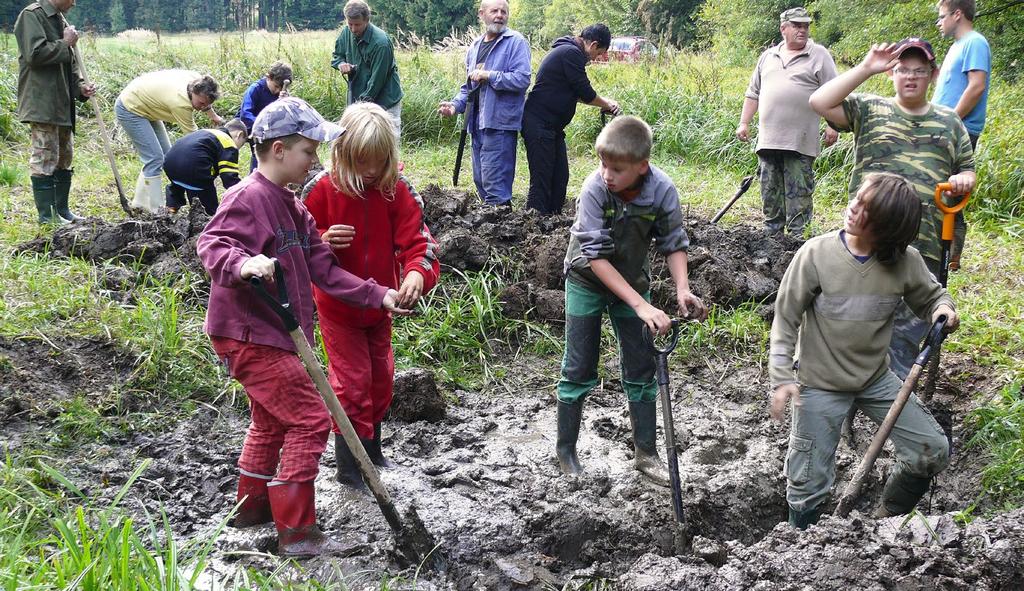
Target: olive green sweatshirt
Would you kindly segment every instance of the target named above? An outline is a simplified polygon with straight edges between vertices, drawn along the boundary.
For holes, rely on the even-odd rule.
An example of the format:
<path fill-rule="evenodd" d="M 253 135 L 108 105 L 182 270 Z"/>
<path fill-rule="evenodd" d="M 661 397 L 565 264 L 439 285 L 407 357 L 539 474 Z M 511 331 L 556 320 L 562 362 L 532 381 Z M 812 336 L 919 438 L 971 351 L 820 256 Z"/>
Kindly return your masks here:
<path fill-rule="evenodd" d="M 783 278 L 776 301 L 775 316 L 771 330 L 769 373 L 772 387 L 797 382 L 804 386 L 831 391 L 859 391 L 872 383 L 888 370 L 888 350 L 892 334 L 894 313 L 902 298 L 918 317 L 928 318 L 941 303 L 953 306 L 953 300 L 928 271 L 920 254 L 912 247 L 892 266 L 883 265 L 873 256 L 862 264 L 848 251 L 837 230 L 807 241 L 796 254 Z M 794 370 L 794 361 L 799 358 L 799 371 Z"/>

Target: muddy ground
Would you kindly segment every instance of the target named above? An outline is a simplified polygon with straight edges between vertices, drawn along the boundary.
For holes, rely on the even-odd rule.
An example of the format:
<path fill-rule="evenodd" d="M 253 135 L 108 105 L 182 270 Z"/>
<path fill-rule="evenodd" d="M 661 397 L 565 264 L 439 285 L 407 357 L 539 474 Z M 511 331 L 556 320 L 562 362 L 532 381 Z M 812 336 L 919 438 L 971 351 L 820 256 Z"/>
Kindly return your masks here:
<path fill-rule="evenodd" d="M 382 477 L 401 509 L 413 504 L 449 561 L 446 573 L 418 573 L 395 552 L 392 535 L 371 497 L 353 493 L 333 481 L 334 445 L 329 445 L 317 483 L 319 523 L 334 536 L 359 543 L 355 556 L 302 562 L 289 572 L 297 578 L 336 581 L 342 572 L 352 588 L 377 588 L 381 572 L 401 573 L 422 589 L 551 589 L 607 578 L 623 589 L 1019 589 L 1024 535 L 1020 511 L 958 527 L 949 516 L 980 496 L 979 471 L 984 461 L 974 449 L 962 449 L 967 436 L 962 421 L 973 395 L 954 386 L 960 375 L 981 373 L 966 360 L 949 355 L 935 400 L 961 449 L 921 510 L 934 524 L 930 535 L 919 519 L 877 521 L 866 517 L 891 461 L 883 453 L 858 511 L 848 520 L 828 519 L 803 534 L 786 526 L 782 464 L 788 430 L 767 420 L 762 344 L 739 341 L 693 357 L 673 356 L 671 383 L 686 522 L 674 523 L 669 490 L 644 480 L 633 468 L 629 422 L 614 354 L 603 357 L 604 382 L 587 401 L 579 447 L 585 475 L 562 477 L 553 456 L 555 429 L 554 387 L 560 359 L 509 356 L 496 360 L 507 376 L 479 391 L 432 390 L 429 372 L 411 370 L 398 375 L 394 412 L 384 425 L 384 446 L 397 466 Z M 247 421 L 246 413 L 225 402 L 217 407 L 201 405 L 194 415 L 160 433 L 101 439 L 73 453 L 62 467 L 83 490 L 102 499 L 112 497 L 143 458 L 153 462 L 122 504 L 141 517 L 162 506 L 176 535 L 184 539 L 208 537 L 233 506 L 237 458 Z M 561 266 L 571 214 L 549 218 L 479 207 L 472 195 L 426 187 L 427 218 L 442 247 L 442 262 L 458 270 L 497 269 L 512 283 L 503 296 L 505 314 L 549 321 L 556 331 L 561 317 Z M 5 423 L 3 443 L 18 447 L 44 435 L 60 403 L 76 395 L 104 392 L 130 378 L 131 357 L 105 342 L 50 342 L 30 335 L 0 342 L 0 412 Z M 193 241 L 205 218 L 192 214 L 112 223 L 93 220 L 58 229 L 46 253 L 94 260 L 105 279 L 100 296 L 130 302 L 132 288 L 152 274 L 173 281 L 185 268 L 199 273 Z M 758 229 L 737 226 L 721 229 L 695 217 L 689 220 L 692 289 L 707 301 L 728 308 L 753 299 L 766 320 L 771 317 L 771 298 L 798 243 L 765 238 Z M 205 586 L 213 588 L 243 567 L 275 568 L 273 527 L 223 530 Z M 838 487 L 849 478 L 871 434 L 862 417 L 857 422 L 855 449 L 840 445 Z M 663 306 L 674 299 L 662 266 L 655 265 L 654 300 Z M 32 242 L 21 249 L 43 251 L 46 245 Z"/>

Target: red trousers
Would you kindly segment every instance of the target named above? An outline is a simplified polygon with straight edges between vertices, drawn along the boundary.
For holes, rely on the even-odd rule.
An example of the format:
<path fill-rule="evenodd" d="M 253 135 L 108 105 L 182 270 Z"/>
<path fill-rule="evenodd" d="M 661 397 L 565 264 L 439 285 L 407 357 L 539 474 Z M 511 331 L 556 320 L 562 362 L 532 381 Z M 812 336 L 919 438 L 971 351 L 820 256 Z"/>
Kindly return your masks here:
<path fill-rule="evenodd" d="M 262 345 L 221 337 L 211 336 L 212 345 L 221 361 L 226 364 L 230 374 L 243 385 L 250 401 L 251 422 L 246 435 L 238 465 L 242 470 L 258 475 L 275 475 L 275 481 L 296 482 L 314 481 L 319 471 L 319 460 L 325 450 L 331 426 L 329 412 L 296 353 L 275 347 Z"/>
<path fill-rule="evenodd" d="M 392 334 L 390 316 L 370 328 L 359 328 L 320 316 L 320 326 L 329 361 L 328 379 L 358 436 L 363 439 L 374 439 L 374 425 L 381 422 L 392 402 L 394 375 L 394 358 L 391 343 Z M 335 424 L 334 431 L 339 432 Z"/>

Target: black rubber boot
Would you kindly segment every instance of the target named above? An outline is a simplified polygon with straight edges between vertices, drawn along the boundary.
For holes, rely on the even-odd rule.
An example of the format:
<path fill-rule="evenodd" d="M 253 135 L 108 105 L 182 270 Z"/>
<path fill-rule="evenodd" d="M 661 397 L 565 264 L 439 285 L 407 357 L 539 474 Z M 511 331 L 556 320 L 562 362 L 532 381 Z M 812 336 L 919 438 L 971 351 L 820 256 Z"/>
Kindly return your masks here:
<path fill-rule="evenodd" d="M 370 459 L 375 466 L 385 469 L 394 468 L 393 464 L 383 456 L 381 444 L 381 423 L 374 424 L 374 438 L 370 440 L 361 440 L 365 448 Z"/>
<path fill-rule="evenodd" d="M 63 223 L 63 220 L 56 215 L 55 208 L 56 190 L 53 175 L 46 176 L 32 176 L 31 179 L 34 199 L 38 215 L 38 221 L 40 224 Z"/>
<path fill-rule="evenodd" d="M 656 401 L 646 401 L 629 402 L 629 410 L 633 433 L 635 457 L 635 465 L 638 470 L 656 483 L 665 486 L 669 486 L 669 475 L 666 467 L 658 455 L 656 444 L 656 416 L 657 408 Z"/>
<path fill-rule="evenodd" d="M 817 523 L 820 517 L 821 512 L 820 507 L 816 507 L 802 511 L 796 511 L 790 506 L 789 511 L 788 521 L 790 525 L 801 530 L 806 530 L 809 526 Z"/>
<path fill-rule="evenodd" d="M 909 474 L 898 469 L 888 478 L 881 495 L 879 506 L 874 513 L 874 517 L 886 517 L 910 513 L 928 490 L 931 481 L 931 477 L 920 477 Z"/>
<path fill-rule="evenodd" d="M 336 477 L 337 481 L 356 490 L 363 492 L 368 492 L 366 486 L 362 479 L 362 476 L 357 464 L 354 456 L 342 436 L 335 434 L 335 445 L 337 469 Z"/>
<path fill-rule="evenodd" d="M 57 214 L 64 220 L 68 222 L 72 222 L 84 219 L 72 212 L 69 208 L 69 196 L 72 180 L 73 170 L 69 169 L 61 169 L 54 172 L 53 176 L 55 188 L 55 209 Z"/>
<path fill-rule="evenodd" d="M 579 474 L 584 471 L 575 452 L 582 418 L 582 399 L 572 403 L 568 403 L 561 401 L 557 401 L 557 432 L 556 453 L 562 473 L 570 475 Z"/>

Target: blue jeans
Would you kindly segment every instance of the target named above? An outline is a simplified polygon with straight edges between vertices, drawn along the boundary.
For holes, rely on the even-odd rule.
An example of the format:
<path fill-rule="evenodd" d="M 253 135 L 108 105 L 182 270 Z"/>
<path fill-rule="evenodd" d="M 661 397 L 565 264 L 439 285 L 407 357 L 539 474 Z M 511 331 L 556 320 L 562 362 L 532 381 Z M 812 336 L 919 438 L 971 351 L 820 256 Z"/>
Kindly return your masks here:
<path fill-rule="evenodd" d="M 161 176 L 165 154 L 170 150 L 171 144 L 163 121 L 153 121 L 129 111 L 118 98 L 115 102 L 115 111 L 117 119 L 130 138 L 143 163 L 143 175 L 147 177 Z"/>
<path fill-rule="evenodd" d="M 517 131 L 471 128 L 473 172 L 473 177 L 478 193 L 485 203 L 492 205 L 498 205 L 510 202 L 512 198 L 512 186 L 515 174 L 517 139 Z"/>

